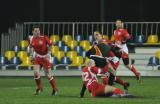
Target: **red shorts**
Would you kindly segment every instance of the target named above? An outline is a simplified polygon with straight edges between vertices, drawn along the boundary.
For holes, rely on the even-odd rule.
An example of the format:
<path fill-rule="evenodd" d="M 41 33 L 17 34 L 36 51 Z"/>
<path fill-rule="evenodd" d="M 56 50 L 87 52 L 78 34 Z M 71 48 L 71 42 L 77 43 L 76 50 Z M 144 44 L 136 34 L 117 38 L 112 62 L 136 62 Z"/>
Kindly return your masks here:
<path fill-rule="evenodd" d="M 52 65 L 49 60 L 48 58 L 44 58 L 36 57 L 34 61 L 35 66 L 36 65 L 41 65 L 39 66 L 46 68 L 44 69 L 49 69 L 53 66 Z"/>
<path fill-rule="evenodd" d="M 105 95 L 104 91 L 105 89 L 105 85 L 97 83 L 95 87 L 94 85 L 94 88 L 91 89 L 91 93 L 92 97 L 96 97 Z"/>

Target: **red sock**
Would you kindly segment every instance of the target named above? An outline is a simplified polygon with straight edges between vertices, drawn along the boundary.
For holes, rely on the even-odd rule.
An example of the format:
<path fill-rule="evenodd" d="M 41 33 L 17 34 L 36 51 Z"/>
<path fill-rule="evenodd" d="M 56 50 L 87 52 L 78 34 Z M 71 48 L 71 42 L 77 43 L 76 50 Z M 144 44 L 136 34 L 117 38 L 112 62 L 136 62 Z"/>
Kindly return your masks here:
<path fill-rule="evenodd" d="M 108 83 L 108 78 L 106 77 L 101 77 L 104 85 L 107 85 Z"/>
<path fill-rule="evenodd" d="M 55 81 L 53 77 L 52 76 L 49 80 L 52 87 L 55 91 L 58 91 L 58 89 Z"/>
<path fill-rule="evenodd" d="M 136 68 L 133 66 L 132 65 L 130 70 L 137 76 L 139 76 L 139 72 L 137 72 Z"/>
<path fill-rule="evenodd" d="M 40 77 L 39 78 L 35 78 L 36 86 L 37 84 L 37 89 L 41 90 L 42 88 L 41 80 Z"/>
<path fill-rule="evenodd" d="M 117 88 L 112 92 L 115 94 L 121 95 L 124 94 L 119 88 Z"/>
<path fill-rule="evenodd" d="M 116 77 L 116 82 L 124 86 L 126 86 L 126 83 L 118 77 Z"/>

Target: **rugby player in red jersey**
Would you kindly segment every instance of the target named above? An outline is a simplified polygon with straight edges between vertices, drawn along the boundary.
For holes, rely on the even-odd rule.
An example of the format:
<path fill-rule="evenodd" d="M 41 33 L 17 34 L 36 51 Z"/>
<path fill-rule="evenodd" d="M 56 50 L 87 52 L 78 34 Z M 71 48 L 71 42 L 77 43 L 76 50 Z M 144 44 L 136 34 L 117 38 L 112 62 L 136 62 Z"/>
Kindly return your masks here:
<path fill-rule="evenodd" d="M 53 44 L 51 40 L 46 36 L 41 34 L 40 31 L 40 27 L 36 26 L 33 26 L 32 31 L 33 36 L 31 37 L 30 38 L 31 53 L 33 58 L 33 62 L 34 68 L 33 66 L 34 72 L 34 77 L 37 87 L 35 95 L 39 95 L 42 91 L 42 85 L 40 75 L 40 70 L 43 66 L 45 73 L 45 74 L 51 85 L 53 89 L 52 94 L 52 95 L 56 95 L 58 90 L 57 87 L 54 77 L 53 78 L 51 69 L 52 65 L 49 60 L 50 58 L 49 46 L 51 46 Z"/>
<path fill-rule="evenodd" d="M 125 95 L 121 89 L 108 85 L 101 84 L 98 82 L 97 75 L 100 74 L 104 74 L 103 70 L 104 71 L 107 69 L 102 69 L 102 70 L 96 67 L 95 66 L 95 61 L 91 59 L 90 58 L 87 62 L 86 60 L 86 67 L 84 67 L 84 69 L 82 71 L 82 75 L 83 85 L 80 95 L 80 97 L 84 97 L 83 96 L 86 89 L 87 88 L 89 92 L 90 92 L 92 97 L 99 97 L 108 96 L 113 94 L 114 95 L 118 95 L 120 97 L 126 96 Z"/>
<path fill-rule="evenodd" d="M 121 57 L 123 61 L 123 62 L 126 67 L 127 68 L 133 72 L 137 78 L 137 80 L 140 80 L 140 76 L 141 76 L 140 72 L 138 72 L 136 68 L 132 65 L 129 63 L 129 59 L 128 48 L 126 42 L 127 40 L 131 39 L 131 34 L 130 36 L 128 32 L 125 28 L 124 30 L 124 24 L 121 20 L 117 20 L 115 24 L 116 24 L 116 30 L 114 30 L 114 41 L 115 45 L 119 47 L 121 50 Z"/>

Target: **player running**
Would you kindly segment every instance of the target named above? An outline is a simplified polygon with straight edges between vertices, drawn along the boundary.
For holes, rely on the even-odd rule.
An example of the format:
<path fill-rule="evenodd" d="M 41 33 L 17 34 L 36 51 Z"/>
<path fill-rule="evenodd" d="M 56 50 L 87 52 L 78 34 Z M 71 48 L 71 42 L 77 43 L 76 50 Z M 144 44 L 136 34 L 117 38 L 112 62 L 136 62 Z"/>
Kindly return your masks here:
<path fill-rule="evenodd" d="M 126 67 L 127 68 L 133 72 L 137 78 L 138 82 L 139 81 L 141 76 L 140 72 L 138 72 L 134 66 L 129 63 L 129 59 L 128 48 L 126 42 L 127 41 L 131 39 L 131 34 L 130 36 L 128 32 L 125 28 L 124 30 L 124 24 L 121 20 L 117 20 L 115 24 L 116 26 L 116 30 L 114 30 L 114 41 L 115 45 L 119 47 L 120 49 L 121 47 L 121 57 L 123 61 L 123 62 Z"/>

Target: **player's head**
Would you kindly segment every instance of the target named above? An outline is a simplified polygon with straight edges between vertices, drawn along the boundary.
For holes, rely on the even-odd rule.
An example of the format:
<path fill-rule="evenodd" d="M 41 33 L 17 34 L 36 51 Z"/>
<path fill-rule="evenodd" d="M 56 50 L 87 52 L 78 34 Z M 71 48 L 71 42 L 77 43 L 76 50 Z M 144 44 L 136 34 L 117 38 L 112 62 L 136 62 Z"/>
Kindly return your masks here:
<path fill-rule="evenodd" d="M 86 66 L 90 67 L 95 66 L 95 61 L 93 59 L 89 59 L 85 62 Z"/>
<path fill-rule="evenodd" d="M 124 22 L 121 20 L 116 20 L 116 22 L 115 23 L 117 28 L 123 28 L 124 26 Z"/>
<path fill-rule="evenodd" d="M 102 40 L 102 35 L 99 31 L 95 31 L 94 34 L 94 36 L 95 40 L 100 41 Z"/>
<path fill-rule="evenodd" d="M 40 35 L 40 27 L 36 25 L 32 27 L 32 33 L 35 37 L 36 36 Z"/>

